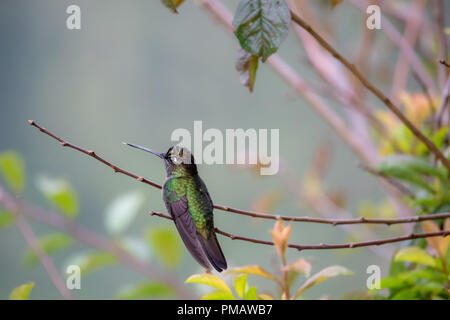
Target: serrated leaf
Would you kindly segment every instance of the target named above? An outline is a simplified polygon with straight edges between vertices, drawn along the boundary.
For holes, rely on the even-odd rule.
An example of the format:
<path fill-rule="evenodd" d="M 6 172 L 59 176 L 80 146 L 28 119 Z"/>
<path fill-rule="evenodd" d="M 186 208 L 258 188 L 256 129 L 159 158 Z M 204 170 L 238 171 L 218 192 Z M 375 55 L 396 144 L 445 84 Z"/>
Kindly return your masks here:
<path fill-rule="evenodd" d="M 29 282 L 13 289 L 10 295 L 9 300 L 28 300 L 29 296 L 30 293 L 35 284 L 34 282 Z"/>
<path fill-rule="evenodd" d="M 227 273 L 227 274 L 232 273 L 242 273 L 252 275 L 254 275 L 277 281 L 277 278 L 273 275 L 261 267 L 257 265 L 248 265 L 250 266 L 246 266 L 238 268 L 230 269 Z"/>
<path fill-rule="evenodd" d="M 66 234 L 64 233 L 52 233 L 39 237 L 38 240 L 39 245 L 42 249 L 47 255 L 51 255 L 57 252 L 70 247 L 74 244 L 74 239 Z M 36 254 L 29 248 L 28 248 L 25 254 L 24 261 L 25 265 L 32 265 L 38 261 Z"/>
<path fill-rule="evenodd" d="M 1 211 L 0 214 L 0 228 L 3 228 L 8 226 L 14 223 L 14 219 L 11 213 L 6 211 Z"/>
<path fill-rule="evenodd" d="M 235 300 L 235 298 L 231 293 L 219 290 L 214 290 L 216 291 L 213 291 L 203 295 L 201 298 L 201 300 Z"/>
<path fill-rule="evenodd" d="M 171 12 L 176 13 L 178 13 L 177 8 L 185 1 L 183 0 L 161 0 L 162 4 L 171 10 Z"/>
<path fill-rule="evenodd" d="M 25 162 L 22 156 L 16 152 L 12 151 L 8 151 L 0 153 L 0 174 L 4 179 L 7 185 L 14 193 L 19 194 L 23 191 L 25 184 Z"/>
<path fill-rule="evenodd" d="M 259 58 L 256 56 L 251 54 L 240 48 L 238 54 L 235 66 L 237 71 L 240 73 L 240 81 L 242 85 L 248 87 L 249 91 L 253 92 L 254 85 L 256 77 L 256 74 L 259 62 Z"/>
<path fill-rule="evenodd" d="M 245 300 L 258 300 L 257 289 L 256 287 L 252 287 L 248 289 L 245 298 Z"/>
<path fill-rule="evenodd" d="M 41 175 L 36 178 L 36 184 L 39 190 L 41 191 L 48 201 L 66 216 L 69 218 L 74 218 L 77 216 L 79 207 L 78 197 L 75 191 L 72 186 L 67 180 L 58 178 L 53 178 L 43 175 Z"/>
<path fill-rule="evenodd" d="M 394 258 L 395 261 L 403 261 L 422 264 L 430 266 L 435 267 L 436 265 L 435 259 L 431 256 L 424 250 L 418 247 L 407 247 L 402 249 L 397 252 Z"/>
<path fill-rule="evenodd" d="M 275 53 L 280 45 L 287 36 L 291 19 L 289 8 L 284 0 L 242 0 L 239 4 L 234 17 L 233 24 L 235 28 L 235 34 L 244 50 L 251 54 L 262 58 L 263 63 L 271 54 Z"/>
<path fill-rule="evenodd" d="M 79 266 L 81 273 L 83 276 L 87 274 L 95 271 L 102 268 L 116 264 L 118 260 L 116 256 L 112 254 L 107 252 L 97 251 L 88 251 L 84 252 L 80 252 L 69 259 L 66 263 L 68 265 L 75 265 Z"/>
<path fill-rule="evenodd" d="M 214 287 L 215 288 L 221 291 L 226 292 L 230 294 L 232 294 L 231 290 L 227 284 L 220 278 L 214 275 L 210 274 L 196 274 L 191 276 L 184 282 L 187 283 L 199 283 Z"/>
<path fill-rule="evenodd" d="M 178 264 L 181 258 L 182 246 L 178 234 L 172 228 L 160 227 L 156 227 L 147 230 L 146 234 L 146 238 L 150 247 L 151 247 L 154 253 L 168 266 L 173 268 Z"/>
<path fill-rule="evenodd" d="M 300 288 L 296 293 L 295 296 L 296 298 L 308 289 L 315 285 L 333 277 L 334 277 L 342 275 L 349 275 L 353 274 L 353 272 L 346 268 L 341 266 L 330 266 L 320 271 L 309 278 L 307 280 Z"/>
<path fill-rule="evenodd" d="M 238 296 L 243 300 L 246 295 L 247 290 L 248 292 L 249 286 L 247 280 L 247 274 L 243 274 L 234 278 L 233 283 L 235 290 Z"/>
<path fill-rule="evenodd" d="M 113 200 L 113 201 L 108 207 L 105 214 L 105 224 L 107 231 L 111 234 L 116 235 L 121 233 L 128 228 L 136 216 L 143 204 L 145 199 L 143 195 L 139 192 L 132 192 L 120 196 Z"/>
<path fill-rule="evenodd" d="M 149 282 L 145 283 L 141 283 L 127 287 L 121 290 L 121 292 L 118 297 L 118 299 L 127 300 L 147 299 L 152 298 L 166 296 L 174 296 L 174 292 L 173 289 L 165 284 L 157 282 Z"/>

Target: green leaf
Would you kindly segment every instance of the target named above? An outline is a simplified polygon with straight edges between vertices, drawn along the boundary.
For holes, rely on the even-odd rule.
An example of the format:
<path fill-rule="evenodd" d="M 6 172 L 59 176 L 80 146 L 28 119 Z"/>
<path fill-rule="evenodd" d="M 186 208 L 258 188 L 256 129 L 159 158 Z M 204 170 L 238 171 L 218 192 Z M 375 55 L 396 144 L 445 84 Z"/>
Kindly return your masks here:
<path fill-rule="evenodd" d="M 66 234 L 57 232 L 55 233 L 48 234 L 38 238 L 38 242 L 40 246 L 47 255 L 50 255 L 67 248 L 71 247 L 74 243 L 74 239 Z M 38 259 L 35 253 L 29 247 L 25 254 L 24 261 L 25 265 L 32 265 L 36 263 Z"/>
<path fill-rule="evenodd" d="M 105 225 L 108 232 L 115 235 L 122 233 L 132 222 L 136 216 L 143 204 L 145 199 L 143 195 L 139 192 L 132 192 L 120 196 L 115 199 L 108 207 L 105 214 Z"/>
<path fill-rule="evenodd" d="M 219 290 L 215 290 L 202 296 L 201 299 L 202 300 L 235 300 L 235 298 L 231 293 Z"/>
<path fill-rule="evenodd" d="M 232 294 L 231 290 L 227 284 L 220 278 L 214 275 L 210 274 L 196 274 L 191 276 L 184 282 L 187 283 L 199 283 L 214 287 L 215 288 L 221 291 L 226 292 L 230 294 Z"/>
<path fill-rule="evenodd" d="M 19 194 L 23 191 L 25 184 L 25 163 L 23 157 L 19 154 L 13 151 L 8 151 L 0 153 L 0 175 L 4 177 L 5 182 L 8 186 L 14 193 Z"/>
<path fill-rule="evenodd" d="M 436 168 L 422 159 L 404 155 L 394 155 L 383 158 L 385 159 L 375 166 L 375 168 L 380 174 L 385 176 L 399 179 L 422 188 L 433 193 L 433 190 L 428 182 L 423 179 L 421 175 L 428 175 L 435 176 L 443 180 L 447 179 L 445 169 L 441 168 Z"/>
<path fill-rule="evenodd" d="M 402 249 L 397 252 L 394 258 L 395 261 L 405 261 L 409 262 L 422 264 L 430 266 L 435 267 L 436 265 L 435 259 L 431 256 L 424 250 L 418 247 L 407 247 Z"/>
<path fill-rule="evenodd" d="M 245 300 L 258 300 L 257 289 L 256 287 L 251 287 L 247 292 L 245 298 Z"/>
<path fill-rule="evenodd" d="M 275 276 L 268 272 L 264 269 L 257 265 L 248 265 L 250 266 L 239 267 L 241 268 L 230 269 L 227 273 L 227 274 L 232 273 L 242 273 L 252 275 L 254 275 L 277 281 L 277 279 Z"/>
<path fill-rule="evenodd" d="M 162 4 L 164 5 L 172 11 L 170 12 L 177 13 L 178 13 L 177 8 L 185 1 L 183 0 L 161 0 Z"/>
<path fill-rule="evenodd" d="M 353 272 L 346 268 L 341 266 L 330 266 L 320 271 L 314 275 L 307 279 L 307 280 L 296 293 L 294 297 L 297 297 L 303 293 L 305 291 L 311 287 L 328 279 L 334 277 L 342 275 L 349 275 L 353 274 Z"/>
<path fill-rule="evenodd" d="M 166 265 L 170 267 L 175 267 L 179 262 L 181 257 L 182 249 L 181 243 L 178 235 L 172 228 L 158 227 L 147 230 L 146 234 L 146 238 L 150 246 L 153 250 Z"/>
<path fill-rule="evenodd" d="M 238 296 L 242 299 L 244 299 L 249 288 L 249 286 L 247 280 L 247 276 L 248 275 L 244 274 L 234 278 L 233 283 L 235 290 Z"/>
<path fill-rule="evenodd" d="M 29 282 L 27 283 L 15 288 L 11 293 L 9 299 L 12 300 L 28 300 L 29 295 L 31 291 L 35 284 L 34 282 Z"/>
<path fill-rule="evenodd" d="M 263 63 L 271 54 L 275 53 L 280 45 L 287 36 L 291 19 L 289 8 L 284 0 L 242 0 L 239 4 L 234 17 L 233 24 L 235 28 L 235 33 L 240 43 L 242 48 L 251 54 L 262 58 Z"/>
<path fill-rule="evenodd" d="M 67 180 L 63 179 L 50 178 L 50 177 L 43 175 L 39 175 L 36 180 L 36 184 L 38 188 L 52 205 L 54 206 L 66 216 L 69 218 L 74 218 L 77 216 L 79 207 L 77 194 L 76 193 L 71 185 Z"/>
<path fill-rule="evenodd" d="M 172 288 L 162 283 L 156 282 L 147 282 L 145 283 L 141 283 L 127 287 L 121 290 L 121 292 L 118 297 L 119 299 L 126 300 L 148 299 L 157 297 L 168 296 L 173 296 L 174 292 Z"/>
<path fill-rule="evenodd" d="M 68 259 L 65 265 L 76 265 L 80 267 L 81 274 L 85 275 L 104 267 L 113 265 L 117 263 L 117 257 L 111 253 L 99 251 L 87 251 L 85 252 L 81 252 L 75 255 Z"/>
<path fill-rule="evenodd" d="M 238 55 L 235 66 L 237 71 L 240 72 L 240 81 L 242 85 L 248 87 L 249 91 L 253 92 L 259 60 L 258 56 L 253 55 L 247 52 L 241 48 L 238 52 Z"/>
<path fill-rule="evenodd" d="M 6 227 L 10 225 L 14 222 L 14 218 L 13 218 L 12 214 L 6 211 L 1 211 L 0 214 L 0 228 L 2 228 Z"/>

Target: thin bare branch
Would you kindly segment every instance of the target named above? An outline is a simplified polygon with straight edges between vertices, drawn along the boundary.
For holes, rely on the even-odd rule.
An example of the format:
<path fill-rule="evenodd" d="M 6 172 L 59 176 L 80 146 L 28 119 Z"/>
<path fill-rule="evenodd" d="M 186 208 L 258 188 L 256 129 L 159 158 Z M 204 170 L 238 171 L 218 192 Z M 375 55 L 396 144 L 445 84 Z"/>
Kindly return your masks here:
<path fill-rule="evenodd" d="M 328 51 L 348 69 L 356 77 L 361 81 L 363 85 L 383 102 L 411 131 L 415 136 L 425 144 L 430 151 L 436 155 L 436 156 L 448 170 L 450 175 L 450 162 L 434 143 L 430 140 L 408 119 L 392 101 L 366 78 L 363 76 L 357 68 L 333 48 L 328 42 L 312 29 L 310 25 L 294 12 L 291 12 L 292 20 L 307 31 L 311 35 Z"/>

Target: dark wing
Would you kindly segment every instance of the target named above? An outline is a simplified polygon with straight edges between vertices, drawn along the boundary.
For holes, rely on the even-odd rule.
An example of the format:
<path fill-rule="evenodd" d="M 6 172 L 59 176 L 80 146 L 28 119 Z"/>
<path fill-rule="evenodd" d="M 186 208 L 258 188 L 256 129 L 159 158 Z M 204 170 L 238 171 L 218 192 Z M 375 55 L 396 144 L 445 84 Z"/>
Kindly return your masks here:
<path fill-rule="evenodd" d="M 202 244 L 200 243 L 196 228 L 190 216 L 188 208 L 188 202 L 185 196 L 179 197 L 179 200 L 170 202 L 166 201 L 165 200 L 167 209 L 174 220 L 175 224 L 180 235 L 186 247 L 190 253 L 203 268 L 210 270 L 210 265 L 208 259 L 204 253 Z"/>
<path fill-rule="evenodd" d="M 205 184 L 201 178 L 197 176 L 198 180 L 197 181 L 201 191 L 205 194 L 206 204 L 207 210 L 210 210 L 211 214 L 207 216 L 211 217 L 208 222 L 210 225 L 208 229 L 212 231 L 206 234 L 206 238 L 199 234 L 199 240 L 210 262 L 217 271 L 220 272 L 225 269 L 227 269 L 227 264 L 226 260 L 216 236 L 213 220 L 213 204 L 210 196 Z"/>

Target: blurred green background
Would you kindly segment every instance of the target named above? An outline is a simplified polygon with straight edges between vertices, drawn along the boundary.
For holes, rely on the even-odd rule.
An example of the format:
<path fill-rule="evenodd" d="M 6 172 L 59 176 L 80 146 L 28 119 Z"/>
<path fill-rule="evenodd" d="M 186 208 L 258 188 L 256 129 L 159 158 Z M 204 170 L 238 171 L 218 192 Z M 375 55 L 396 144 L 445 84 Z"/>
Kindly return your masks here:
<path fill-rule="evenodd" d="M 45 207 L 50 207 L 36 187 L 36 177 L 41 174 L 68 179 L 79 194 L 80 205 L 79 223 L 105 235 L 105 210 L 116 197 L 137 190 L 145 196 L 145 204 L 125 235 L 142 239 L 146 228 L 161 225 L 172 227 L 170 222 L 145 214 L 150 210 L 165 211 L 159 191 L 121 175 L 75 151 L 61 148 L 57 143 L 30 127 L 26 121 L 31 119 L 72 142 L 95 151 L 115 164 L 159 183 L 164 179 L 163 165 L 158 159 L 123 146 L 121 141 L 129 141 L 164 151 L 171 145 L 170 136 L 175 128 L 193 129 L 193 120 L 202 120 L 204 128 L 257 128 L 280 128 L 280 160 L 297 178 L 301 178 L 309 167 L 318 144 L 325 141 L 331 145 L 333 158 L 326 179 L 327 184 L 347 194 L 350 209 L 355 212 L 362 200 L 379 200 L 384 195 L 374 179 L 357 167 L 358 160 L 329 127 L 267 66 L 262 64 L 258 71 L 255 90 L 251 95 L 240 83 L 234 65 L 238 44 L 208 13 L 189 0 L 182 6 L 179 15 L 172 14 L 158 1 L 138 0 L 128 1 L 2 0 L 0 4 L 1 75 L 0 96 L 0 151 L 13 150 L 20 152 L 26 160 L 27 176 L 26 201 Z M 199 170 L 215 203 L 246 209 L 263 193 L 280 190 L 286 194 L 273 212 L 288 215 L 315 215 L 284 190 L 285 185 L 278 176 L 259 176 L 224 165 L 200 166 Z M 324 295 L 337 298 L 350 291 L 366 289 L 366 267 L 371 264 L 380 265 L 384 276 L 387 272 L 387 263 L 367 249 L 289 252 L 290 260 L 302 257 L 312 260 L 313 273 L 329 265 L 338 264 L 354 270 L 355 276 L 332 279 L 310 290 L 305 296 L 316 299 Z M 15 226 L 0 230 L 0 298 L 5 299 L 13 288 L 28 281 L 37 282 L 30 298 L 50 299 L 59 297 L 42 266 L 25 267 L 22 260 L 27 245 Z M 82 277 L 82 289 L 75 292 L 77 299 L 114 299 L 123 286 L 144 280 L 143 276 L 125 266 L 116 265 Z M 272 271 L 277 257 L 274 248 L 236 241 L 218 236 L 231 267 L 257 263 Z M 343 5 L 331 12 L 326 9 L 329 24 L 339 21 L 335 30 L 339 50 L 351 54 L 357 47 L 364 15 L 349 5 Z M 215 211 L 215 224 L 222 229 L 237 234 L 269 239 L 273 221 L 258 221 L 242 216 Z M 294 225 L 291 242 L 302 244 L 313 244 L 323 242 L 343 242 L 349 239 L 341 227 L 298 223 Z M 318 82 L 317 78 L 302 60 L 306 56 L 292 32 L 279 51 L 304 78 Z M 82 12 L 82 30 L 72 31 L 66 29 L 66 7 L 72 4 L 80 5 Z M 190 275 L 202 271 L 184 250 L 180 265 L 174 272 L 182 282 Z M 84 248 L 80 243 L 52 257 L 63 275 L 65 261 Z M 249 283 L 263 289 L 274 289 L 269 281 L 250 278 Z M 32 222 L 33 229 L 39 236 L 53 230 L 43 224 Z M 238 1 L 225 1 L 229 9 L 235 10 Z M 151 263 L 161 264 L 150 252 L 148 259 Z M 342 107 L 330 101 L 340 113 Z M 188 285 L 193 291 L 202 286 Z"/>

